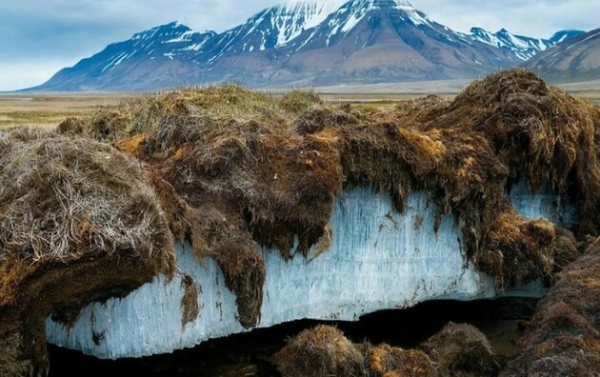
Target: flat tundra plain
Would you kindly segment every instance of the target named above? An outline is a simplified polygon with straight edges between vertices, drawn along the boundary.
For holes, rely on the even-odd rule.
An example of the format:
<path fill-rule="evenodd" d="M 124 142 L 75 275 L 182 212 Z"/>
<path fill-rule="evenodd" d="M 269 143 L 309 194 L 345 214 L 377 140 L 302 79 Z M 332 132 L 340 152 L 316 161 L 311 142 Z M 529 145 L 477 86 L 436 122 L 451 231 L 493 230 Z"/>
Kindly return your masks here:
<path fill-rule="evenodd" d="M 129 93 L 80 93 L 58 94 L 17 94 L 5 93 L 0 95 L 0 130 L 18 126 L 29 126 L 52 130 L 65 119 L 69 117 L 81 117 L 88 116 L 94 113 L 100 108 L 116 108 L 120 102 L 132 98 L 153 94 Z M 332 103 L 357 103 L 368 104 L 372 106 L 390 106 L 399 101 L 403 101 L 430 94 L 436 94 L 446 98 L 451 99 L 470 83 L 465 80 L 389 84 L 357 85 L 343 85 L 339 86 L 304 88 L 310 90 L 316 90 L 325 101 Z M 575 96 L 586 99 L 600 105 L 600 80 L 572 84 L 558 85 Z M 278 95 L 290 89 L 266 90 Z"/>

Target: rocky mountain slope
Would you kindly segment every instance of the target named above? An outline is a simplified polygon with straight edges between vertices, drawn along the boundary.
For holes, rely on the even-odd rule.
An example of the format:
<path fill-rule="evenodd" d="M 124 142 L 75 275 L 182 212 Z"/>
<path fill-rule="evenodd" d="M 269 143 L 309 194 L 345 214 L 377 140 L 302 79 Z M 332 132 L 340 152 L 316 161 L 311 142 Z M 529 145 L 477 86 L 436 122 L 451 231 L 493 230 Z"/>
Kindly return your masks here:
<path fill-rule="evenodd" d="M 540 54 L 526 63 L 525 67 L 539 74 L 547 80 L 555 82 L 569 82 L 594 80 L 600 78 L 600 28 L 566 41 L 562 43 L 555 48 Z"/>

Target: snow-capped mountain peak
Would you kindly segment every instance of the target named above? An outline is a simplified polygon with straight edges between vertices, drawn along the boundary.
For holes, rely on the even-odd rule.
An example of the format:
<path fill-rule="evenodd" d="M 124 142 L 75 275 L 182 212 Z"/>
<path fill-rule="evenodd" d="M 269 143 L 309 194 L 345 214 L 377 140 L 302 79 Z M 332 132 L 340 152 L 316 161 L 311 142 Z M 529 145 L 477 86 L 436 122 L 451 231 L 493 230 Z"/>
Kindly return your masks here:
<path fill-rule="evenodd" d="M 527 37 L 519 35 L 513 34 L 504 28 L 495 33 L 490 32 L 484 29 L 475 27 L 470 30 L 471 37 L 476 40 L 499 48 L 504 50 L 511 51 L 519 59 L 525 61 L 529 59 L 538 53 L 547 49 L 555 44 L 553 41 L 544 39 Z"/>
<path fill-rule="evenodd" d="M 272 26 L 276 27 L 278 32 L 276 47 L 282 46 L 302 33 L 302 31 L 315 27 L 324 21 L 330 14 L 334 12 L 349 0 L 331 0 L 313 1 L 307 0 L 295 1 L 289 0 L 266 10 L 272 13 L 271 20 Z"/>
<path fill-rule="evenodd" d="M 339 36 L 348 33 L 358 25 L 368 14 L 393 14 L 400 20 L 412 23 L 415 26 L 432 26 L 434 23 L 428 19 L 426 15 L 415 8 L 406 0 L 350 0 L 334 12 L 309 35 L 305 40 L 300 43 L 295 43 L 299 46 L 297 50 L 307 45 L 315 38 L 325 38 L 326 45 Z"/>
<path fill-rule="evenodd" d="M 134 34 L 131 40 L 146 40 L 156 38 L 164 38 L 170 36 L 179 36 L 184 33 L 191 32 L 190 28 L 184 25 L 179 23 L 178 20 L 167 24 L 154 27 L 148 30 L 144 31 Z"/>
<path fill-rule="evenodd" d="M 351 13 L 348 23 L 341 28 L 342 31 L 346 31 L 350 30 L 352 25 L 356 24 L 364 15 L 371 11 L 394 10 L 398 10 L 405 14 L 408 21 L 411 21 L 415 25 L 430 24 L 431 22 L 424 13 L 421 12 L 414 8 L 411 3 L 405 0 L 355 0 L 346 2 L 336 13 L 340 14 Z"/>

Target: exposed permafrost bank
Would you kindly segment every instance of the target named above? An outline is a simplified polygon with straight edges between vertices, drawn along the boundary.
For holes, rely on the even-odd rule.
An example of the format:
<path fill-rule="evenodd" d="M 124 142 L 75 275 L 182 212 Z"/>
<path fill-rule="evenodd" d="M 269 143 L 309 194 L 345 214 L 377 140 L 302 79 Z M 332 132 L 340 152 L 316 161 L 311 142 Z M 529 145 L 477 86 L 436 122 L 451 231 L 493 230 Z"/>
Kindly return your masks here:
<path fill-rule="evenodd" d="M 331 219 L 332 236 L 330 246 L 316 257 L 314 247 L 308 260 L 299 255 L 286 262 L 276 250 L 261 249 L 267 270 L 259 328 L 304 318 L 317 319 L 355 320 L 363 314 L 385 309 L 406 308 L 427 300 L 444 299 L 465 300 L 494 297 L 498 295 L 541 297 L 544 291 L 540 284 L 532 284 L 522 287 L 512 287 L 501 293 L 496 291 L 494 280 L 476 270 L 464 253 L 462 235 L 451 214 L 443 216 L 438 231 L 433 231 L 438 208 L 426 192 L 415 192 L 408 197 L 403 214 L 395 211 L 388 195 L 378 195 L 369 189 L 358 188 L 345 191 L 336 199 Z M 124 358 L 172 352 L 177 349 L 194 346 L 208 339 L 245 331 L 238 321 L 235 296 L 225 286 L 223 274 L 211 258 L 207 258 L 201 266 L 188 245 L 177 247 L 178 275 L 168 283 L 164 277 L 159 277 L 122 299 L 111 299 L 104 303 L 94 303 L 83 310 L 77 322 L 70 328 L 48 319 L 46 325 L 48 342 L 104 358 Z M 568 205 L 555 206 L 558 197 L 541 192 L 531 196 L 525 185 L 516 185 L 509 196 L 518 211 L 525 215 L 553 219 L 562 218 L 567 225 L 576 221 L 574 209 Z M 196 303 L 186 295 L 190 276 L 196 286 L 198 313 L 195 318 L 189 318 Z"/>

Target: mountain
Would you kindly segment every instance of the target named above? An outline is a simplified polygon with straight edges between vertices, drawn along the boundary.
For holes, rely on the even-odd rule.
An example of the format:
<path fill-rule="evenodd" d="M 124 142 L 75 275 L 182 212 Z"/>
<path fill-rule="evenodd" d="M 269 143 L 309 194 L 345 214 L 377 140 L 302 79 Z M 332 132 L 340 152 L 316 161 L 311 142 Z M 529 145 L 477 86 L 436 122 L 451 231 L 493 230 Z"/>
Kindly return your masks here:
<path fill-rule="evenodd" d="M 217 57 L 220 55 L 250 53 L 254 51 L 261 51 L 281 47 L 301 34 L 304 30 L 312 28 L 318 25 L 326 19 L 328 15 L 344 4 L 347 0 L 324 0 L 317 2 L 303 1 L 286 3 L 265 9 L 248 19 L 245 23 L 225 32 L 217 38 L 216 42 L 206 53 Z"/>
<path fill-rule="evenodd" d="M 546 46 L 531 38 L 515 36 L 505 31 L 493 34 L 484 31 L 468 34 L 456 32 L 430 19 L 405 0 L 313 0 L 309 1 L 293 1 L 267 8 L 249 18 L 246 22 L 222 33 L 212 31 L 196 32 L 177 22 L 162 25 L 134 35 L 131 39 L 109 45 L 102 51 L 60 71 L 46 83 L 31 90 L 46 91 L 140 91 L 232 81 L 254 87 L 299 85 L 310 86 L 347 83 L 353 84 L 478 77 L 486 73 L 516 64 Z M 566 32 L 555 38 L 568 38 L 571 34 Z M 514 45 L 522 49 L 517 54 Z"/>
<path fill-rule="evenodd" d="M 552 49 L 541 53 L 524 64 L 526 68 L 537 73 L 549 81 L 559 83 L 581 81 L 596 80 L 600 78 L 600 28 L 571 39 L 565 40 Z"/>
<path fill-rule="evenodd" d="M 515 60 L 495 48 L 471 39 L 431 20 L 405 0 L 353 0 L 346 3 L 316 27 L 305 31 L 299 36 L 287 44 L 283 50 L 286 60 L 282 67 L 285 74 L 292 72 L 302 72 L 311 79 L 307 84 L 318 82 L 323 85 L 345 82 L 358 83 L 368 83 L 474 77 L 483 73 L 513 64 Z"/>
<path fill-rule="evenodd" d="M 556 33 L 549 39 L 534 38 L 513 34 L 503 28 L 499 32 L 493 33 L 481 28 L 474 27 L 469 31 L 472 38 L 479 41 L 499 48 L 509 53 L 513 53 L 516 58 L 525 61 L 530 59 L 539 53 L 565 40 L 573 38 L 585 33 L 584 31 L 578 30 L 563 30 Z"/>
<path fill-rule="evenodd" d="M 198 77 L 189 77 L 189 72 L 197 72 L 199 66 L 196 60 L 197 53 L 202 50 L 205 44 L 215 38 L 217 34 L 211 31 L 200 33 L 193 31 L 185 25 L 174 22 L 169 24 L 156 27 L 136 34 L 129 40 L 112 44 L 93 56 L 79 61 L 74 67 L 62 69 L 40 88 L 49 90 L 66 91 L 109 90 L 113 88 L 119 90 L 139 90 L 148 87 L 156 88 L 172 86 L 185 85 Z"/>

